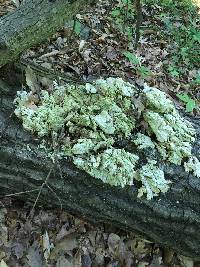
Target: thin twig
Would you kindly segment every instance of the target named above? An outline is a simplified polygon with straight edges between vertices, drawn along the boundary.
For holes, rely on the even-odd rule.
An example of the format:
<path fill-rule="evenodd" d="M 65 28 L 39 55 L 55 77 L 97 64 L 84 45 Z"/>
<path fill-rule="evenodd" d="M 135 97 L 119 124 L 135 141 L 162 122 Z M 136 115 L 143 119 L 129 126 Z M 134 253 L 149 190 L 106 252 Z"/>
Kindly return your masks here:
<path fill-rule="evenodd" d="M 140 29 L 142 21 L 142 9 L 141 2 L 140 0 L 136 0 L 135 4 L 136 14 L 136 22 L 135 37 L 135 47 L 133 48 L 137 49 L 139 40 L 140 38 Z"/>
<path fill-rule="evenodd" d="M 123 28 L 124 33 L 125 33 L 126 23 L 128 19 L 128 12 L 129 4 L 129 0 L 126 0 L 126 4 L 124 9 L 125 9 L 124 15 Z"/>
<path fill-rule="evenodd" d="M 22 191 L 20 192 L 9 194 L 3 196 L 3 198 L 8 197 L 16 196 L 19 195 L 33 192 L 38 191 L 40 190 L 38 189 L 34 189 L 32 190 Z"/>
<path fill-rule="evenodd" d="M 60 208 L 62 211 L 62 204 L 61 200 L 53 189 L 47 184 L 46 183 L 47 188 L 55 195 L 58 200 L 60 204 Z"/>
<path fill-rule="evenodd" d="M 28 217 L 27 218 L 28 221 L 29 217 L 31 217 L 30 220 L 33 216 L 33 213 L 38 201 L 41 194 L 42 190 L 45 185 L 47 185 L 47 183 L 49 179 L 53 169 L 53 167 L 51 167 L 47 176 L 45 180 L 42 184 L 40 188 L 36 199 L 30 212 Z"/>

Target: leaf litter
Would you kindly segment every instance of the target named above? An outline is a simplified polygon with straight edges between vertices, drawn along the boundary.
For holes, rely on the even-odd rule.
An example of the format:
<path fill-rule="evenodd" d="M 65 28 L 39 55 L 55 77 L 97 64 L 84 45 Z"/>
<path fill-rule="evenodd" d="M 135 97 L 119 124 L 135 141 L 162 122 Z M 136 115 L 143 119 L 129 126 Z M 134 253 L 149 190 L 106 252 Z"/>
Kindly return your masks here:
<path fill-rule="evenodd" d="M 32 221 L 28 220 L 28 215 L 33 206 L 17 202 L 7 198 L 2 204 L 7 207 L 0 210 L 0 229 L 3 229 L 5 233 L 1 236 L 0 253 L 0 267 L 10 266 L 37 267 L 41 267 L 45 266 L 50 267 L 109 267 L 134 267 L 149 266 L 154 267 L 159 266 L 165 267 L 164 261 L 170 262 L 170 266 L 185 267 L 184 263 L 190 264 L 191 260 L 176 254 L 172 251 L 169 257 L 165 261 L 167 248 L 163 248 L 156 244 L 144 239 L 133 232 L 127 232 L 119 229 L 111 225 L 103 224 L 93 224 L 73 216 L 63 211 L 36 209 Z"/>
<path fill-rule="evenodd" d="M 136 21 L 136 12 L 128 13 L 127 17 L 123 18 L 120 14 L 120 4 L 127 2 L 118 0 L 114 1 L 103 0 L 99 1 L 85 12 L 76 15 L 74 20 L 66 23 L 64 28 L 53 36 L 50 41 L 27 51 L 23 54 L 22 59 L 31 60 L 40 65 L 48 65 L 48 67 L 63 74 L 70 75 L 83 82 L 89 82 L 100 77 L 106 77 L 117 76 L 142 87 L 145 81 L 151 86 L 159 88 L 172 96 L 178 102 L 181 109 L 185 109 L 185 103 L 180 100 L 176 95 L 178 93 L 188 93 L 196 105 L 185 110 L 199 116 L 199 99 L 200 76 L 199 64 L 200 52 L 198 48 L 200 40 L 200 20 L 195 14 L 195 7 L 186 13 L 186 8 L 179 12 L 171 15 L 169 7 L 161 6 L 158 1 L 154 0 L 156 4 L 149 0 L 145 0 L 142 7 L 143 17 L 141 28 L 141 34 L 137 50 L 134 49 L 135 39 L 134 29 Z M 189 39 L 188 43 L 184 44 L 182 39 Z M 188 21 L 193 19 L 193 27 Z M 177 28 L 180 32 L 180 36 L 176 33 Z M 129 7 L 134 9 L 134 5 Z M 179 6 L 175 8 L 177 10 Z"/>

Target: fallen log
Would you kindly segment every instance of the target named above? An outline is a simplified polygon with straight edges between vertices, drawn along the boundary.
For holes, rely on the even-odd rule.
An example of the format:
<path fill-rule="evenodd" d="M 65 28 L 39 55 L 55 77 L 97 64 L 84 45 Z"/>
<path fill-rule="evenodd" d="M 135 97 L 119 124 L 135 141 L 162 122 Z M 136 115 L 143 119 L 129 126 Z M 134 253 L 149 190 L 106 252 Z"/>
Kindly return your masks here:
<path fill-rule="evenodd" d="M 100 180 L 93 178 L 85 172 L 78 169 L 70 161 L 62 160 L 56 165 L 46 158 L 38 148 L 39 140 L 24 130 L 16 117 L 12 116 L 14 108 L 13 101 L 16 91 L 20 89 L 16 85 L 10 86 L 3 80 L 0 84 L 0 97 L 1 101 L 0 112 L 0 133 L 1 137 L 0 148 L 0 195 L 3 199 L 4 195 L 15 194 L 15 197 L 27 201 L 35 202 L 42 184 L 43 186 L 37 204 L 40 205 L 57 209 L 61 208 L 71 213 L 76 214 L 93 222 L 99 222 L 110 223 L 126 230 L 134 231 L 148 239 L 173 249 L 178 252 L 197 260 L 200 258 L 200 180 L 191 174 L 186 173 L 181 166 L 169 165 L 164 165 L 165 176 L 172 181 L 171 187 L 169 191 L 156 197 L 151 200 L 137 197 L 137 189 L 133 186 L 128 186 L 123 189 L 105 184 Z M 191 117 L 191 121 L 196 129 L 197 135 L 193 153 L 198 157 L 200 144 L 200 120 Z M 50 176 L 47 181 L 45 181 L 49 172 Z"/>
<path fill-rule="evenodd" d="M 76 0 L 72 1 L 60 0 L 53 1 L 43 0 L 28 0 L 24 1 L 16 11 L 9 14 L 0 18 L 0 68 L 9 62 L 14 61 L 22 52 L 31 47 L 46 40 L 54 33 L 63 27 L 65 22 L 70 20 L 84 7 L 92 1 Z"/>

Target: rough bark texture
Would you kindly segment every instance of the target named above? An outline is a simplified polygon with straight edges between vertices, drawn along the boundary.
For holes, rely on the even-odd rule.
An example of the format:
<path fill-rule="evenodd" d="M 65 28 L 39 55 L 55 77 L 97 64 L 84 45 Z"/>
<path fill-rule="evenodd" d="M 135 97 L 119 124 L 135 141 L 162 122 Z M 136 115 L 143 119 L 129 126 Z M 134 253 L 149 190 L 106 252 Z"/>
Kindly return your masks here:
<path fill-rule="evenodd" d="M 72 1 L 62 0 L 51 1 L 45 0 L 26 0 L 16 11 L 5 16 L 0 19 L 0 67 L 11 61 L 15 60 L 21 52 L 35 45 L 44 41 L 63 26 L 66 21 L 71 19 L 79 12 L 81 8 L 85 7 L 89 3 L 93 1 L 89 0 L 70 0 Z"/>
<path fill-rule="evenodd" d="M 54 170 L 48 182 L 48 184 L 53 192 L 44 185 L 38 204 L 45 206 L 56 208 L 60 208 L 59 196 L 64 210 L 84 217 L 95 222 L 104 222 L 113 224 L 127 230 L 134 230 L 146 238 L 174 249 L 187 256 L 193 257 L 195 259 L 200 259 L 200 180 L 192 175 L 187 173 L 180 167 L 170 165 L 165 167 L 165 171 L 166 177 L 173 181 L 170 191 L 148 202 L 145 198 L 138 199 L 136 188 L 128 186 L 124 189 L 107 185 L 83 172 L 77 169 L 71 162 L 64 161 L 60 163 L 62 171 L 62 178 L 58 168 L 53 166 Z M 21 127 L 20 123 L 14 115 L 10 117 L 14 108 L 12 103 L 15 93 L 18 88 L 16 86 L 9 87 L 5 82 L 1 81 L 0 86 L 0 132 L 1 136 L 0 149 L 0 192 L 2 198 L 5 195 L 29 190 L 38 189 L 45 179 L 52 165 L 50 161 L 45 158 L 37 148 L 38 140 L 32 136 Z M 200 135 L 200 123 L 198 119 L 192 119 L 198 134 L 194 149 L 194 154 L 199 155 Z M 38 191 L 30 193 L 15 196 L 21 199 L 34 202 L 37 196 Z M 27 149 L 28 144 L 32 150 Z"/>

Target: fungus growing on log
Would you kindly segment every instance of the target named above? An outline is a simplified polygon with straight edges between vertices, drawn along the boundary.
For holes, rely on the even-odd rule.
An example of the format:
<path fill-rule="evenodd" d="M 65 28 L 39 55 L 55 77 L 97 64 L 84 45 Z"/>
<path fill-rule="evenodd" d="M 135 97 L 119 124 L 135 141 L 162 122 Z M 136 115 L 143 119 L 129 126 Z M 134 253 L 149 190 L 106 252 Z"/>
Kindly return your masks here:
<path fill-rule="evenodd" d="M 160 193 L 164 193 L 168 190 L 170 181 L 166 180 L 163 170 L 159 168 L 160 159 L 179 165 L 184 164 L 186 171 L 193 171 L 195 175 L 199 176 L 199 160 L 192 158 L 192 144 L 195 139 L 195 131 L 191 123 L 180 116 L 173 103 L 165 93 L 155 88 L 145 86 L 139 99 L 137 87 L 119 78 L 97 79 L 93 84 L 79 85 L 72 85 L 68 84 L 60 86 L 54 83 L 54 88 L 52 92 L 42 91 L 39 99 L 30 92 L 19 92 L 14 102 L 16 106 L 15 113 L 22 121 L 24 128 L 38 135 L 49 152 L 60 158 L 71 158 L 77 167 L 84 170 L 94 177 L 112 185 L 123 187 L 134 183 L 138 183 L 138 196 L 146 195 L 147 199 L 151 199 Z M 150 158 L 148 152 L 145 159 L 141 159 L 138 150 L 144 150 L 143 156 L 149 147 L 154 155 L 160 155 L 156 158 Z M 133 148 L 119 147 L 118 140 L 127 140 L 132 140 Z M 140 100 L 143 107 L 142 111 L 138 112 L 137 105 Z M 141 120 L 146 122 L 148 128 L 141 127 Z M 141 164 L 141 160 L 146 161 L 146 164 Z"/>

